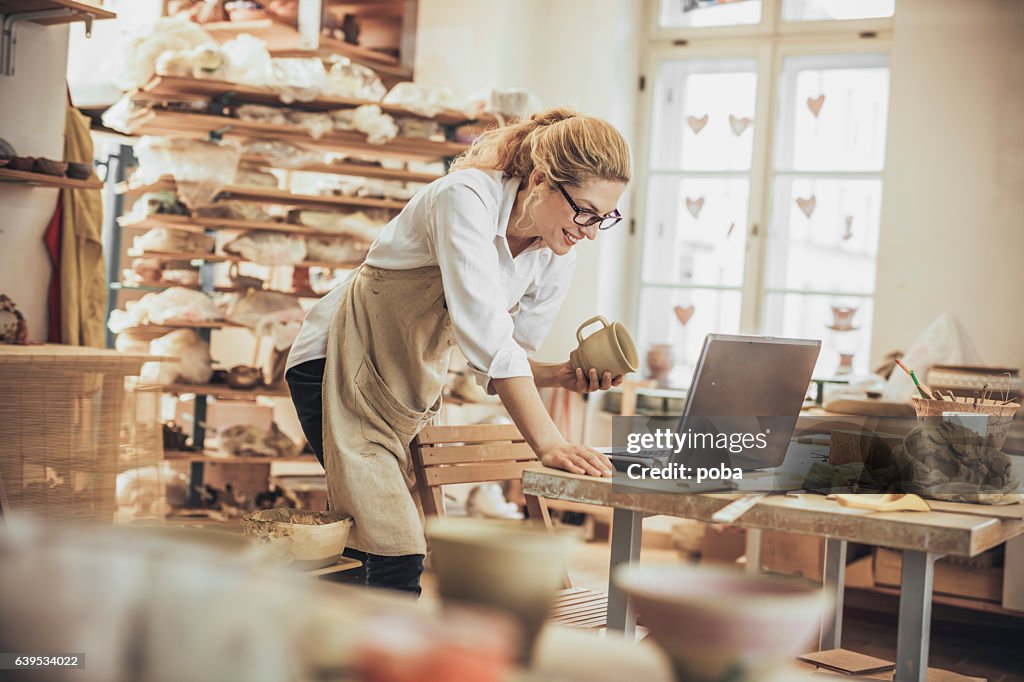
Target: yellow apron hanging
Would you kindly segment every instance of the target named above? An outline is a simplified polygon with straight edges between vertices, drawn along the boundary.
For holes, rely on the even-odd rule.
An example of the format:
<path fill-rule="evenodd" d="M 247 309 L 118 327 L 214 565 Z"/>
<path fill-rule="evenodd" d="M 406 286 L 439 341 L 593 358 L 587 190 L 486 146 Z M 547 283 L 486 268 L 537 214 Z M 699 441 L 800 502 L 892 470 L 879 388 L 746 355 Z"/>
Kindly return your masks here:
<path fill-rule="evenodd" d="M 440 270 L 436 266 L 404 270 L 386 270 L 363 264 L 351 280 L 330 326 L 323 389 L 323 442 L 330 508 L 353 515 L 355 521 L 348 546 L 374 554 L 389 556 L 426 553 L 422 510 L 412 491 L 415 484 L 409 449 L 412 439 L 437 412 L 455 338 L 445 300 Z"/>

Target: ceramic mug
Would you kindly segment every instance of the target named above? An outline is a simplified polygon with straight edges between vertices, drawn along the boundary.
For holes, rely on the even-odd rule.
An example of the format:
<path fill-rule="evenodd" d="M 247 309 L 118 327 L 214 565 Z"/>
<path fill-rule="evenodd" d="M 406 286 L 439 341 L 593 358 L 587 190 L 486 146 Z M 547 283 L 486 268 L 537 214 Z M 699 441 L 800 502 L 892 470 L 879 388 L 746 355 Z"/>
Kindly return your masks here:
<path fill-rule="evenodd" d="M 634 343 L 627 329 L 619 322 L 609 323 L 607 319 L 599 315 L 588 320 L 579 327 L 576 334 L 579 344 L 577 348 L 570 353 L 570 361 L 574 368 L 582 368 L 586 374 L 592 368 L 597 370 L 600 376 L 606 371 L 610 371 L 613 377 L 637 371 L 639 367 L 639 357 Z M 582 334 L 583 330 L 595 322 L 600 322 L 604 327 L 585 338 Z"/>

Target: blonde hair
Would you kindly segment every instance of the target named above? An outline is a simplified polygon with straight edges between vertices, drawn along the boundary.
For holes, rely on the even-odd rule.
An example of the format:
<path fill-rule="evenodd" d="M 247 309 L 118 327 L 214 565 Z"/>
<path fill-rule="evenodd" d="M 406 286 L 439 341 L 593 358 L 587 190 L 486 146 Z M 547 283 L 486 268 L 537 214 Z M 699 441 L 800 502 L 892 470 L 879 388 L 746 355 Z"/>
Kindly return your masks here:
<path fill-rule="evenodd" d="M 550 184 L 562 183 L 574 186 L 596 179 L 628 183 L 630 179 L 630 157 L 628 143 L 611 124 L 600 118 L 582 115 L 571 109 L 559 107 L 535 113 L 529 119 L 487 131 L 451 164 L 449 172 L 472 168 L 503 171 L 507 175 L 527 180 L 537 169 L 543 173 Z M 527 200 L 527 206 L 535 203 L 536 197 Z"/>

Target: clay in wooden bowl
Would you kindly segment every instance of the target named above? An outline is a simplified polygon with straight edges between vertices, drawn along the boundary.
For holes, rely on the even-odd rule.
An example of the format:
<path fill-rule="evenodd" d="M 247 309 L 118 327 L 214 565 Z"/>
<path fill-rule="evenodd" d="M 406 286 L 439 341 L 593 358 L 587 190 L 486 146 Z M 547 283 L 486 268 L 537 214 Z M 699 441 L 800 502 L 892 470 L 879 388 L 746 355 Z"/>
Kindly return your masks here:
<path fill-rule="evenodd" d="M 241 519 L 245 534 L 254 537 L 261 543 L 265 544 L 277 561 L 305 571 L 333 565 L 337 562 L 345 548 L 353 520 L 349 515 L 332 511 L 315 511 L 283 508 L 260 510 L 246 515 Z"/>

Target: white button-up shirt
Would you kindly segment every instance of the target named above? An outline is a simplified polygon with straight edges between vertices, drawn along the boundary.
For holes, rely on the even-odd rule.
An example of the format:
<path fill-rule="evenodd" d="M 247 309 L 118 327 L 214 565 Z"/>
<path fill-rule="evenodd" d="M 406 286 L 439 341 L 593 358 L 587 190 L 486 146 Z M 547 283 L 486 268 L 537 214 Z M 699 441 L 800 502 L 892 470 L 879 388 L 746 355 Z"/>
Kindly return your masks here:
<path fill-rule="evenodd" d="M 446 302 L 460 348 L 483 386 L 490 379 L 532 376 L 528 356 L 533 354 L 546 336 L 565 297 L 575 268 L 575 253 L 558 256 L 538 241 L 513 259 L 505 233 L 521 179 L 502 176 L 502 172 L 467 169 L 448 174 L 421 189 L 383 229 L 371 247 L 365 262 L 372 266 L 393 270 L 440 266 Z M 289 355 L 287 367 L 326 357 L 328 329 L 348 281 L 321 298 L 310 310 Z"/>

